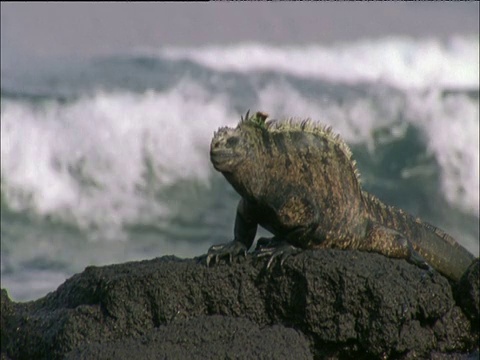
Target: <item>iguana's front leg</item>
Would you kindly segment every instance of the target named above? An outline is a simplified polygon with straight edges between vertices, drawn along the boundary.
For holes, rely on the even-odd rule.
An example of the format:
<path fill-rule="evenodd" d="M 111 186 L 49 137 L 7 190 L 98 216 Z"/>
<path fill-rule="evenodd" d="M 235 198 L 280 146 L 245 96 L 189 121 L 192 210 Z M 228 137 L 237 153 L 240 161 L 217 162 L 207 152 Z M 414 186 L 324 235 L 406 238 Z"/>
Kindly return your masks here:
<path fill-rule="evenodd" d="M 228 243 L 215 245 L 211 246 L 208 252 L 206 262 L 208 267 L 212 259 L 215 259 L 216 264 L 220 258 L 228 257 L 231 263 L 233 257 L 241 255 L 245 255 L 248 250 L 251 246 L 254 240 L 257 231 L 258 223 L 254 216 L 254 212 L 248 202 L 243 199 L 241 199 L 237 207 L 237 210 L 234 229 L 234 240 Z"/>
<path fill-rule="evenodd" d="M 255 253 L 258 257 L 271 256 L 267 264 L 267 269 L 270 269 L 275 259 L 280 257 L 280 266 L 282 266 L 285 260 L 290 256 L 298 253 L 302 249 L 297 245 L 311 242 L 313 230 L 318 222 L 318 213 L 315 206 L 311 202 L 304 198 L 299 194 L 294 193 L 286 199 L 276 211 L 277 215 L 284 226 L 290 230 L 282 231 L 281 235 L 275 235 L 271 240 L 260 239 Z"/>

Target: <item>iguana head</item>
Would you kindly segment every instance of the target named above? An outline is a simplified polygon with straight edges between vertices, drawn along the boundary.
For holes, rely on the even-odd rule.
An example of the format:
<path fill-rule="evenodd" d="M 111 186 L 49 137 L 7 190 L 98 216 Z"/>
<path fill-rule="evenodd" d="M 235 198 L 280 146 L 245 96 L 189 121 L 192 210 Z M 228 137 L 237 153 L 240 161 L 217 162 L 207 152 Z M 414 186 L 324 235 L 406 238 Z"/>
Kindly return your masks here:
<path fill-rule="evenodd" d="M 254 199 L 265 198 L 267 193 L 282 197 L 291 188 L 300 188 L 318 192 L 328 192 L 339 182 L 351 182 L 350 188 L 360 192 L 358 173 L 349 148 L 331 129 L 309 119 L 302 120 L 292 119 L 266 121 L 267 114 L 258 112 L 250 117 L 248 112 L 235 128 L 220 128 L 213 137 L 210 150 L 211 160 L 216 170 L 220 171 L 241 196 Z M 343 193 L 339 198 L 349 196 Z"/>
<path fill-rule="evenodd" d="M 265 121 L 268 115 L 264 113 L 258 112 L 254 116 L 249 116 L 249 111 L 244 118 L 242 117 L 240 122 L 236 128 L 222 127 L 215 133 L 211 143 L 210 152 L 211 161 L 215 169 L 223 173 L 233 173 L 243 163 L 254 156 L 254 152 L 258 147 L 259 132 L 265 131 Z"/>

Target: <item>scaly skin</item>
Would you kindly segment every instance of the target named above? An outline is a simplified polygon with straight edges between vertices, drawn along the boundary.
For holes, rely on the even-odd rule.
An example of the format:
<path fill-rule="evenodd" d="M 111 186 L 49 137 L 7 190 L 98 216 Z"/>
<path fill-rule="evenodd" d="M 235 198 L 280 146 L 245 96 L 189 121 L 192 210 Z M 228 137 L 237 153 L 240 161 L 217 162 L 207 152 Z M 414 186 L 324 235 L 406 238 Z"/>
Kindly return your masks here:
<path fill-rule="evenodd" d="M 220 171 L 242 197 L 237 208 L 233 242 L 211 247 L 207 256 L 207 264 L 213 259 L 226 256 L 230 257 L 245 253 L 252 245 L 259 224 L 275 236 L 267 245 L 259 250 L 260 255 L 272 255 L 269 265 L 273 259 L 281 255 L 282 263 L 290 253 L 303 249 L 328 248 L 353 249 L 376 252 L 395 258 L 403 258 L 424 268 L 431 266 L 451 280 L 458 281 L 475 257 L 451 237 L 433 226 L 398 209 L 384 204 L 379 200 L 361 189 L 357 168 L 347 145 L 328 128 L 319 125 L 309 120 L 266 121 L 267 115 L 258 111 L 255 115 L 243 117 L 236 128 L 220 128 L 215 134 L 211 144 L 211 160 L 215 168 Z"/>

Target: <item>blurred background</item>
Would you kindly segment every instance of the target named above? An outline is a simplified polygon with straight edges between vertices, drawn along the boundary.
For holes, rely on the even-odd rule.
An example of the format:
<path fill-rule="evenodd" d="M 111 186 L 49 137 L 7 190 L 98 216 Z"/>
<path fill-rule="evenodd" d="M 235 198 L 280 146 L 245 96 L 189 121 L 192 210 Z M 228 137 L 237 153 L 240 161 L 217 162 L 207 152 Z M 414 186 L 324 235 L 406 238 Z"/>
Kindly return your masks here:
<path fill-rule="evenodd" d="M 141 47 L 158 48 L 166 45 L 191 46 L 210 44 L 220 44 L 225 45 L 242 42 L 256 42 L 280 45 L 291 44 L 329 44 L 368 38 L 378 38 L 390 36 L 431 37 L 446 39 L 456 34 L 477 34 L 479 25 L 479 2 L 436 2 L 344 3 L 326 2 L 321 4 L 307 3 L 209 3 L 169 3 L 161 4 L 149 2 L 123 3 L 54 3 L 48 2 L 24 3 L 2 2 L 1 23 L 2 59 L 7 58 L 15 59 L 15 53 L 30 57 L 35 56 L 50 58 L 67 57 L 78 57 L 82 58 L 128 51 Z"/>
<path fill-rule="evenodd" d="M 234 125 L 248 109 L 265 111 L 275 118 L 308 117 L 333 127 L 349 143 L 359 166 L 364 187 L 388 204 L 399 206 L 447 231 L 478 257 L 479 231 L 479 2 L 457 2 L 191 3 L 1 3 L 1 283 L 16 301 L 34 300 L 57 288 L 66 278 L 88 266 L 152 258 L 170 254 L 188 258 L 205 253 L 210 245 L 231 240 L 237 195 L 209 163 L 208 148 L 214 130 L 223 125 Z"/>

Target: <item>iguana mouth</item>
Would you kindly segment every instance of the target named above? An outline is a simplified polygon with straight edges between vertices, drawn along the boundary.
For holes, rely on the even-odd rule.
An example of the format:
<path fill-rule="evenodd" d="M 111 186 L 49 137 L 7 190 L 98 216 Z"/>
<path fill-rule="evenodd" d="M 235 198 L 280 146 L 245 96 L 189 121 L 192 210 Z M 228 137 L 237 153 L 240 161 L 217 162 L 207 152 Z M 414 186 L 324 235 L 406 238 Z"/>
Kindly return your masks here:
<path fill-rule="evenodd" d="M 238 156 L 232 148 L 238 141 L 238 138 L 233 135 L 234 130 L 229 128 L 223 127 L 218 130 L 215 134 L 210 145 L 210 158 L 213 165 L 216 170 L 224 172 L 225 170 L 231 171 L 236 158 L 238 159 Z"/>
<path fill-rule="evenodd" d="M 229 163 L 231 163 L 232 155 L 231 153 L 218 149 L 213 149 L 210 151 L 210 155 L 211 161 L 215 169 L 219 171 L 224 171 L 226 166 L 227 168 Z"/>

